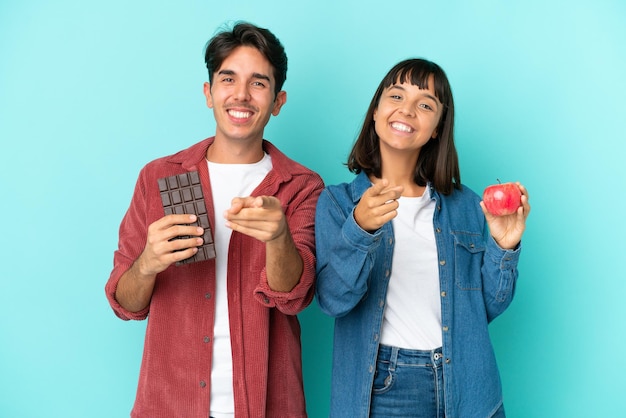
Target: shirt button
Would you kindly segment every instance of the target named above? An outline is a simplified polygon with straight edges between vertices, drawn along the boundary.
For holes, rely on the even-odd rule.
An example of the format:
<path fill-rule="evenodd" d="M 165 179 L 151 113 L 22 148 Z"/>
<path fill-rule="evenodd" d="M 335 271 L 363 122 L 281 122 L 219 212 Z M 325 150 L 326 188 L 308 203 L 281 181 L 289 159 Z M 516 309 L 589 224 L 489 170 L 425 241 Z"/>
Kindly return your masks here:
<path fill-rule="evenodd" d="M 381 307 L 381 309 L 384 305 L 384 300 L 380 300 L 379 303 L 379 307 Z"/>
<path fill-rule="evenodd" d="M 205 295 L 206 300 L 207 299 L 211 299 L 211 293 L 208 293 L 208 291 Z"/>
<path fill-rule="evenodd" d="M 444 260 L 440 260 L 439 264 L 442 266 L 444 266 L 446 263 L 446 261 Z"/>
<path fill-rule="evenodd" d="M 442 297 L 446 297 L 447 295 L 448 294 L 444 291 L 442 291 L 441 294 Z"/>
<path fill-rule="evenodd" d="M 389 277 L 390 273 L 389 269 L 388 271 L 387 269 L 385 272 L 385 277 Z"/>
<path fill-rule="evenodd" d="M 266 296 L 265 295 L 264 299 L 263 299 L 266 304 L 270 304 L 268 303 L 270 302 L 268 297 Z"/>
<path fill-rule="evenodd" d="M 370 365 L 368 370 L 370 374 L 371 373 L 372 373 L 374 368 L 372 367 L 374 366 Z"/>
<path fill-rule="evenodd" d="M 378 333 L 377 335 L 376 333 L 374 336 L 374 341 L 378 341 L 379 337 Z"/>
<path fill-rule="evenodd" d="M 443 329 L 443 331 L 447 332 L 449 329 L 447 326 L 444 326 Z"/>
<path fill-rule="evenodd" d="M 451 359 L 450 358 L 446 358 L 445 362 L 446 364 L 450 364 L 451 363 Z"/>
<path fill-rule="evenodd" d="M 388 241 L 388 242 L 390 246 L 393 242 L 393 240 L 391 237 Z"/>
<path fill-rule="evenodd" d="M 206 382 L 202 380 L 201 380 L 199 384 L 201 388 L 207 387 L 206 386 Z"/>
<path fill-rule="evenodd" d="M 210 337 L 206 336 L 203 338 L 203 340 L 205 343 L 209 343 L 211 341 Z"/>
<path fill-rule="evenodd" d="M 441 233 L 441 229 L 440 228 L 436 228 L 436 232 L 439 233 Z"/>

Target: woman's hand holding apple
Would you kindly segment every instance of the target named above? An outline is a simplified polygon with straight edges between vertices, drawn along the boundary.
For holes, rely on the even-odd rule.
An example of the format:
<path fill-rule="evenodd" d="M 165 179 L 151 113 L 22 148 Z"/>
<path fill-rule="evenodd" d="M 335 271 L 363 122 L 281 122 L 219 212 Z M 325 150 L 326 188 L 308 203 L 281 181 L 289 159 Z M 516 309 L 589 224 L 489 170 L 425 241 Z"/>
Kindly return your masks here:
<path fill-rule="evenodd" d="M 530 211 L 529 198 L 526 188 L 518 182 L 516 183 L 508 183 L 493 185 L 486 188 L 480 205 L 485 216 L 491 235 L 500 247 L 504 249 L 514 249 L 519 243 L 525 229 L 526 220 Z M 516 201 L 516 197 L 520 199 L 516 209 L 511 203 Z"/>

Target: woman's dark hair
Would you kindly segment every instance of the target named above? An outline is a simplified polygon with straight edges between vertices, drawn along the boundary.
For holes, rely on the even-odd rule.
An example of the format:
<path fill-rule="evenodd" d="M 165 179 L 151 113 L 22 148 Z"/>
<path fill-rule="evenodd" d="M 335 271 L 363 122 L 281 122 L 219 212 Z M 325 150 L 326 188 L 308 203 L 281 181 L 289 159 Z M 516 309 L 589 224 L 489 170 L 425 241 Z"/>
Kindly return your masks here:
<path fill-rule="evenodd" d="M 429 140 L 420 151 L 415 169 L 414 180 L 417 185 L 424 186 L 430 181 L 436 190 L 446 195 L 451 193 L 454 188 L 461 189 L 460 172 L 457 153 L 454 143 L 453 133 L 454 127 L 454 105 L 450 84 L 444 71 L 436 64 L 430 61 L 422 59 L 409 59 L 398 63 L 385 76 L 378 87 L 366 113 L 364 122 L 359 135 L 351 151 L 346 164 L 350 171 L 357 174 L 361 172 L 380 178 L 382 174 L 382 163 L 380 151 L 379 138 L 375 130 L 374 113 L 378 106 L 382 94 L 385 89 L 395 84 L 407 82 L 422 89 L 428 88 L 429 77 L 433 75 L 435 95 L 443 105 L 443 111 L 436 131 L 438 136 Z"/>
<path fill-rule="evenodd" d="M 249 23 L 243 22 L 237 22 L 231 30 L 224 30 L 215 35 L 208 43 L 205 49 L 205 63 L 208 70 L 209 78 L 209 82 L 212 83 L 214 72 L 218 70 L 226 58 L 237 48 L 241 46 L 248 46 L 256 48 L 269 62 L 272 66 L 274 71 L 275 87 L 275 97 L 281 89 L 286 79 L 287 67 L 287 57 L 283 46 L 277 37 L 267 29 L 261 28 Z"/>

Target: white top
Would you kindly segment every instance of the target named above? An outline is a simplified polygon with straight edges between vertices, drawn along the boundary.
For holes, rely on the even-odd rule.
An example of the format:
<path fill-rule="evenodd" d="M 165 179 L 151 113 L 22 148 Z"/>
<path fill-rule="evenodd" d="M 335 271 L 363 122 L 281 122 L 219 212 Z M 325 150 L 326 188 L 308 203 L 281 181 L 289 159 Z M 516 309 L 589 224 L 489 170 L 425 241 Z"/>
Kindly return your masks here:
<path fill-rule="evenodd" d="M 440 287 L 437 254 L 433 223 L 435 201 L 430 199 L 428 186 L 422 197 L 400 197 L 397 217 L 392 220 L 395 239 L 391 276 L 389 282 L 380 343 L 387 345 L 410 349 L 429 350 L 442 346 Z"/>
<path fill-rule="evenodd" d="M 210 416 L 217 418 L 232 418 L 234 414 L 234 402 L 232 368 L 232 359 L 227 294 L 227 281 L 228 249 L 232 230 L 226 227 L 223 214 L 231 205 L 232 198 L 249 196 L 252 192 L 261 182 L 272 168 L 271 157 L 266 153 L 261 161 L 251 164 L 221 164 L 208 161 L 215 218 L 215 224 L 213 230 L 216 256 L 215 322 L 214 326 L 213 355 L 211 379 L 210 409 Z"/>

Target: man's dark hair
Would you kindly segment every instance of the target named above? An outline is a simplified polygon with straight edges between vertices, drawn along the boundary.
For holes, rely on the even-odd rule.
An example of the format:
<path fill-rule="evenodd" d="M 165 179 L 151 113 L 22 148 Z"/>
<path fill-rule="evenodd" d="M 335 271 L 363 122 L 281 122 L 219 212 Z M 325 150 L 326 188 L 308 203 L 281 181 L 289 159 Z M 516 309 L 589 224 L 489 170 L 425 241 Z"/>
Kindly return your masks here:
<path fill-rule="evenodd" d="M 281 90 L 286 79 L 287 67 L 287 57 L 283 46 L 277 37 L 267 29 L 258 27 L 252 24 L 245 22 L 238 22 L 230 29 L 223 30 L 214 36 L 208 43 L 205 49 L 205 61 L 209 76 L 209 82 L 212 83 L 214 72 L 218 70 L 226 58 L 237 48 L 241 46 L 247 46 L 255 48 L 267 59 L 273 68 L 274 72 L 275 86 L 275 97 Z"/>
<path fill-rule="evenodd" d="M 422 59 L 408 59 L 397 64 L 388 72 L 379 85 L 369 105 L 361 131 L 351 151 L 346 164 L 350 171 L 358 174 L 362 171 L 369 175 L 380 178 L 382 174 L 382 161 L 380 151 L 380 140 L 375 130 L 373 116 L 384 90 L 393 85 L 406 82 L 424 89 L 428 88 L 429 76 L 433 76 L 435 94 L 443 106 L 443 112 L 437 128 L 437 136 L 429 140 L 421 149 L 415 169 L 414 176 L 415 183 L 423 187 L 430 181 L 435 189 L 444 194 L 450 194 L 454 188 L 460 189 L 461 183 L 458 157 L 454 142 L 454 104 L 451 88 L 445 72 L 436 64 L 430 61 Z"/>

